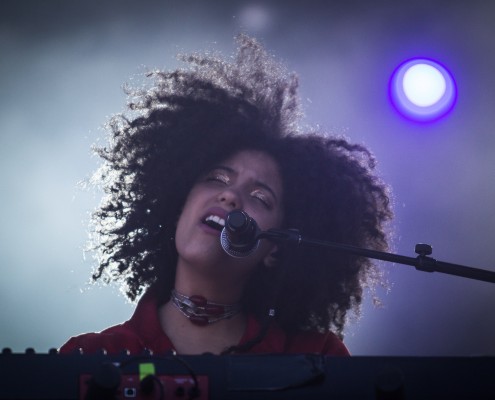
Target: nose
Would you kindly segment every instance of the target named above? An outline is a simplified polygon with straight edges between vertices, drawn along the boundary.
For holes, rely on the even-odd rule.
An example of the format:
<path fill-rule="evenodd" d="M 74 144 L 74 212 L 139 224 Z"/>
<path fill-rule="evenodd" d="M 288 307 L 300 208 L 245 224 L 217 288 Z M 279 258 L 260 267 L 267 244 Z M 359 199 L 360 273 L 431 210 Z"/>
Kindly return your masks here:
<path fill-rule="evenodd" d="M 242 209 L 242 202 L 241 197 L 237 191 L 234 188 L 230 187 L 224 190 L 219 194 L 218 198 L 219 202 L 232 209 Z"/>

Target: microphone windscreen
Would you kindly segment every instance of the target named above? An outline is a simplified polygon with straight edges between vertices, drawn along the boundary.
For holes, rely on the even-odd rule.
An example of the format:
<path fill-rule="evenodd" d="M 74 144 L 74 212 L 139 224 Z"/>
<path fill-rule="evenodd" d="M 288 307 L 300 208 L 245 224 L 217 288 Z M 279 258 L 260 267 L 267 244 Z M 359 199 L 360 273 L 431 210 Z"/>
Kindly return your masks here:
<path fill-rule="evenodd" d="M 237 245 L 234 245 L 229 237 L 229 233 L 226 228 L 223 228 L 221 232 L 220 238 L 220 242 L 223 249 L 227 254 L 233 257 L 239 258 L 246 257 L 256 251 L 259 245 L 259 240 L 257 240 L 253 243 L 248 245 L 241 246 Z"/>

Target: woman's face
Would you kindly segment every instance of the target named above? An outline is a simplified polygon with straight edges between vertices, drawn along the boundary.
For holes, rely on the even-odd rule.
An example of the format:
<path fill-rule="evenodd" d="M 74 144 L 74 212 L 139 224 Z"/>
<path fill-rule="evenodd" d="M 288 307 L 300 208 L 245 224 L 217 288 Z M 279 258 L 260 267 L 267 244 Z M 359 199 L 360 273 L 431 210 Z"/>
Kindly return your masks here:
<path fill-rule="evenodd" d="M 183 209 L 178 221 L 176 232 L 176 245 L 180 261 L 192 265 L 215 265 L 235 263 L 242 270 L 249 271 L 269 254 L 274 246 L 268 242 L 262 240 L 259 248 L 252 255 L 238 259 L 233 258 L 224 252 L 220 244 L 220 235 L 227 214 L 234 209 L 241 209 L 248 213 L 257 223 L 261 230 L 280 227 L 283 218 L 282 199 L 282 182 L 278 166 L 272 157 L 262 151 L 246 150 L 238 153 L 220 163 L 201 177 L 192 188 L 187 198 Z"/>

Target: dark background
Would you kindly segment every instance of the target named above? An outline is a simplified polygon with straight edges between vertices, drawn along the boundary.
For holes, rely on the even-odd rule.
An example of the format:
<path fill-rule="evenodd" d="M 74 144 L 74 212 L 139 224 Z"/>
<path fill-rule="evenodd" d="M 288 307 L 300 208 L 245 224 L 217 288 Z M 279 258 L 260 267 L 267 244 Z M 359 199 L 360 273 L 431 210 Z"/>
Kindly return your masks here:
<path fill-rule="evenodd" d="M 177 67 L 176 53 L 209 50 L 232 54 L 235 35 L 242 31 L 258 37 L 274 55 L 299 74 L 307 122 L 369 146 L 379 161 L 380 175 L 394 187 L 395 224 L 395 253 L 413 256 L 416 242 L 431 243 L 438 260 L 495 270 L 495 47 L 495 2 L 479 0 L 461 1 L 296 1 L 264 2 L 236 1 L 17 1 L 0 2 L 0 177 L 1 181 L 0 236 L 0 346 L 20 351 L 32 346 L 42 353 L 63 343 L 70 335 L 100 329 L 128 318 L 133 309 L 114 287 L 88 286 L 92 263 L 90 256 L 83 257 L 88 216 L 102 196 L 97 190 L 82 190 L 77 183 L 89 178 L 97 163 L 89 149 L 103 134 L 100 127 L 109 116 L 124 109 L 122 83 L 139 83 L 147 69 Z M 383 308 L 375 308 L 367 298 L 361 319 L 349 324 L 345 341 L 354 355 L 495 355 L 495 285 L 437 273 L 418 272 L 413 267 L 383 263 L 393 287 L 388 294 L 382 292 Z M 431 57 L 450 67 L 459 89 L 458 103 L 450 115 L 432 124 L 415 124 L 399 116 L 388 102 L 387 87 L 391 73 L 401 61 L 416 56 Z"/>

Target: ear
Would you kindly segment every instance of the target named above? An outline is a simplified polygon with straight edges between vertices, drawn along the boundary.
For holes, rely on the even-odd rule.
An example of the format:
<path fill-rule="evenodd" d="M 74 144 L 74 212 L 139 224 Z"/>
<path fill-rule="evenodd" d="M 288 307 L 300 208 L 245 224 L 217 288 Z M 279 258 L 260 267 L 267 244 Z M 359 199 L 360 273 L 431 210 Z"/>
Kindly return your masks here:
<path fill-rule="evenodd" d="M 263 260 L 263 263 L 266 268 L 273 268 L 277 266 L 279 262 L 279 250 L 278 246 L 274 245 L 270 252 L 268 254 Z"/>

